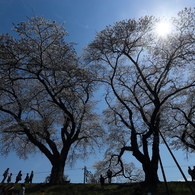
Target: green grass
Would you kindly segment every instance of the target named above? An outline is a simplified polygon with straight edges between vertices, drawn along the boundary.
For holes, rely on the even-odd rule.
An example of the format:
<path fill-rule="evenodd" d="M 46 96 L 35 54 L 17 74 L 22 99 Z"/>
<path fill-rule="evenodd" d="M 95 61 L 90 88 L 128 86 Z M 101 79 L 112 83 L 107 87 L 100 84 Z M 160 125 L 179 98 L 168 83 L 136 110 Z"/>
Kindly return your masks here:
<path fill-rule="evenodd" d="M 137 185 L 138 184 L 112 184 L 110 185 L 106 184 L 103 189 L 99 184 L 73 184 L 69 183 L 71 184 L 58 185 L 54 186 L 50 186 L 47 184 L 26 184 L 25 189 L 26 187 L 26 195 L 39 195 L 40 191 L 40 187 L 43 186 L 45 191 L 45 195 L 133 195 L 133 193 Z M 192 194 L 185 183 L 183 182 L 169 182 L 168 185 L 170 195 L 190 195 Z M 155 195 L 166 195 L 167 193 L 165 186 L 165 185 L 162 181 L 158 186 L 157 191 L 156 189 Z M 15 184 L 15 193 L 18 193 L 20 189 L 20 184 Z M 195 183 L 190 182 L 190 183 L 195 193 Z M 145 187 L 141 186 L 145 189 L 145 194 L 147 194 L 147 186 Z M 5 187 L 9 186 L 5 183 Z"/>

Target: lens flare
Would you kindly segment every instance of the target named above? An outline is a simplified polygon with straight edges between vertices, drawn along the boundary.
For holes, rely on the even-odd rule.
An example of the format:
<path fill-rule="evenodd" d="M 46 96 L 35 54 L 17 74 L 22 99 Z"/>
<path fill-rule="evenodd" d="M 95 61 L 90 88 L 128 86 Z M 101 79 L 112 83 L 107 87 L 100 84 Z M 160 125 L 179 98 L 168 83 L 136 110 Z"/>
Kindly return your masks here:
<path fill-rule="evenodd" d="M 156 25 L 155 30 L 158 36 L 164 37 L 168 35 L 171 31 L 171 26 L 169 22 L 167 21 L 159 21 Z"/>

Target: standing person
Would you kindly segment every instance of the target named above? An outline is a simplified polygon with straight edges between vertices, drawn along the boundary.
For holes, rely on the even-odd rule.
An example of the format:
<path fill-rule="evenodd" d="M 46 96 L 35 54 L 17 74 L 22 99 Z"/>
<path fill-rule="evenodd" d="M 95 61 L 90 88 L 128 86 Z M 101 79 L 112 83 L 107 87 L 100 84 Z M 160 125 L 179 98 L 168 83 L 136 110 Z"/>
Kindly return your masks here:
<path fill-rule="evenodd" d="M 34 176 L 34 172 L 32 170 L 31 172 L 29 180 L 29 183 L 33 183 L 32 182 Z"/>
<path fill-rule="evenodd" d="M 28 172 L 25 178 L 24 183 L 29 183 L 30 177 L 29 179 L 29 174 Z"/>
<path fill-rule="evenodd" d="M 192 173 L 192 174 L 195 180 L 195 166 L 193 166 Z"/>
<path fill-rule="evenodd" d="M 6 178 L 9 173 L 9 168 L 8 168 L 4 171 L 3 175 L 3 179 L 1 183 L 5 183 L 4 182 Z"/>
<path fill-rule="evenodd" d="M 111 184 L 112 175 L 112 171 L 109 169 L 108 168 L 107 175 L 108 179 L 108 183 Z"/>
<path fill-rule="evenodd" d="M 100 177 L 100 183 L 102 188 L 104 186 L 104 182 L 105 180 L 103 176 L 101 174 Z"/>
<path fill-rule="evenodd" d="M 10 173 L 9 177 L 8 175 L 7 183 L 10 183 L 12 178 L 12 173 Z"/>
<path fill-rule="evenodd" d="M 21 169 L 16 177 L 16 179 L 15 183 L 17 183 L 22 180 L 22 176 Z"/>
<path fill-rule="evenodd" d="M 19 194 L 17 195 L 25 195 L 25 184 L 21 184 L 21 188 Z"/>

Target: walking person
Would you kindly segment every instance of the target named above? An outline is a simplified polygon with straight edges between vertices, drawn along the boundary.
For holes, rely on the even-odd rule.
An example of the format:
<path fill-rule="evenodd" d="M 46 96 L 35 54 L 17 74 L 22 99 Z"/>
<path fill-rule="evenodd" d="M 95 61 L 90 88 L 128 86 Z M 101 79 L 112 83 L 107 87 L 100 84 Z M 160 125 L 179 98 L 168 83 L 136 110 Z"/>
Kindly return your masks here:
<path fill-rule="evenodd" d="M 24 183 L 29 183 L 30 177 L 29 178 L 29 174 L 28 172 L 25 178 Z"/>
<path fill-rule="evenodd" d="M 29 178 L 29 183 L 33 183 L 32 182 L 34 176 L 34 172 L 32 170 Z"/>
<path fill-rule="evenodd" d="M 22 180 L 22 176 L 21 169 L 16 177 L 16 179 L 15 183 L 17 183 Z"/>
<path fill-rule="evenodd" d="M 109 169 L 108 168 L 107 175 L 108 179 L 108 183 L 111 184 L 112 175 L 112 171 Z"/>
<path fill-rule="evenodd" d="M 12 173 L 10 173 L 9 177 L 8 175 L 7 183 L 10 183 L 12 178 Z"/>
<path fill-rule="evenodd" d="M 8 168 L 4 171 L 3 175 L 3 179 L 1 183 L 4 183 L 5 179 L 6 179 L 8 174 L 9 174 L 9 168 Z"/>

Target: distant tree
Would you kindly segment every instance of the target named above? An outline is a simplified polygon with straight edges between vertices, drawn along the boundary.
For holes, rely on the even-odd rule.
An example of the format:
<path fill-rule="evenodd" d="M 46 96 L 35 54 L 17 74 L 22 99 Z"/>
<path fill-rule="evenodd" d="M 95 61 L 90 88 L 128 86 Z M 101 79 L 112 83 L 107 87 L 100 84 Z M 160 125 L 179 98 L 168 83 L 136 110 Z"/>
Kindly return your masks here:
<path fill-rule="evenodd" d="M 100 175 L 103 175 L 104 178 L 107 179 L 107 174 L 106 174 L 109 168 L 112 172 L 112 176 L 114 181 L 117 182 L 140 182 L 144 180 L 144 172 L 141 170 L 136 168 L 134 163 L 133 162 L 127 163 L 123 160 L 121 158 L 119 163 L 118 161 L 118 157 L 117 156 L 114 156 L 106 158 L 102 161 L 99 161 L 94 164 L 93 166 L 95 169 L 96 170 L 93 176 L 96 180 L 97 181 L 99 181 Z"/>
<path fill-rule="evenodd" d="M 159 153 L 160 136 L 159 132 L 165 132 L 169 123 L 169 115 L 176 111 L 169 106 L 173 103 L 183 103 L 182 99 L 184 95 L 188 96 L 187 91 L 195 88 L 194 66 L 195 30 L 194 25 L 195 21 L 194 12 L 190 9 L 185 9 L 179 13 L 177 17 L 167 20 L 171 26 L 169 34 L 163 34 L 159 33 L 159 26 L 167 21 L 163 18 L 157 19 L 153 17 L 146 16 L 137 20 L 131 19 L 117 22 L 112 26 L 110 25 L 96 35 L 94 39 L 85 50 L 85 61 L 101 68 L 98 79 L 105 83 L 107 89 L 105 97 L 108 107 L 104 112 L 105 116 L 105 121 L 108 126 L 110 134 L 106 142 L 110 143 L 109 152 L 114 154 L 118 153 L 119 158 L 123 155 L 125 151 L 131 151 L 133 155 L 142 165 L 145 176 L 145 183 L 150 184 L 152 188 L 159 180 L 157 172 L 158 171 Z"/>
<path fill-rule="evenodd" d="M 88 178 L 88 181 L 87 182 L 92 184 L 96 184 L 100 183 L 100 181 L 99 176 L 98 176 L 95 174 L 93 174 L 91 173 Z"/>
<path fill-rule="evenodd" d="M 49 21 L 41 17 L 30 17 L 27 22 L 21 22 L 12 28 L 19 34 L 15 38 L 7 34 L 0 34 L 0 135 L 0 153 L 6 155 L 11 151 L 16 151 L 19 157 L 25 159 L 28 155 L 39 151 L 47 157 L 52 166 L 50 181 L 51 184 L 57 184 L 63 182 L 64 169 L 65 165 L 73 162 L 79 157 L 83 158 L 97 149 L 94 144 L 100 145 L 103 131 L 99 122 L 99 117 L 94 111 L 97 102 L 93 98 L 93 92 L 97 89 L 96 74 L 96 69 L 90 66 L 86 66 L 80 62 L 74 49 L 74 43 L 68 43 L 64 39 L 68 34 L 63 25 L 58 23 Z"/>

